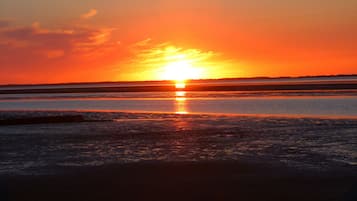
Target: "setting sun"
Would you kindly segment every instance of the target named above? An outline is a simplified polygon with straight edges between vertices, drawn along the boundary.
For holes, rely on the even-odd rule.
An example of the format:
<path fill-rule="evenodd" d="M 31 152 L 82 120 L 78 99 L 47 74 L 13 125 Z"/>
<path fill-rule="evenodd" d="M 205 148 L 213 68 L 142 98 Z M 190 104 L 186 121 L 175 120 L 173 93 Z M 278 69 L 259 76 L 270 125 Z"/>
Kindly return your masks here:
<path fill-rule="evenodd" d="M 162 77 L 163 79 L 167 80 L 184 81 L 190 79 L 199 79 L 201 76 L 201 70 L 194 67 L 193 66 L 188 60 L 183 59 L 181 60 L 175 61 L 167 64 L 164 68 L 164 71 Z"/>
<path fill-rule="evenodd" d="M 185 80 L 192 79 L 198 79 L 202 78 L 203 70 L 203 68 L 200 68 L 195 65 L 198 65 L 196 60 L 195 62 L 195 60 L 194 55 L 179 53 L 177 48 L 173 47 L 167 47 L 165 50 L 165 55 L 164 60 L 165 62 L 163 66 L 161 77 L 162 80 L 172 80 L 177 82 L 178 83 L 184 83 Z"/>

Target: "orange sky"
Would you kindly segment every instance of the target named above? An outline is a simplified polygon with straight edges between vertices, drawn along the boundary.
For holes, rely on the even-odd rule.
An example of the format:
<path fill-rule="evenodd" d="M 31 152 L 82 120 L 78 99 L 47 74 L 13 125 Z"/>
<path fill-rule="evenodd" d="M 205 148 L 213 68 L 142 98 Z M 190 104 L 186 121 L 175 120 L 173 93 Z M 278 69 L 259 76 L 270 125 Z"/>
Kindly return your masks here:
<path fill-rule="evenodd" d="M 70 82 L 143 80 L 169 79 L 182 71 L 187 78 L 210 78 L 272 76 L 288 76 L 342 74 L 357 74 L 357 2 L 353 0 L 340 1 L 336 0 L 278 0 L 274 1 L 264 0 L 209 0 L 205 1 L 185 0 L 134 0 L 130 1 L 98 0 L 83 3 L 66 0 L 54 2 L 46 0 L 2 0 L 0 4 L 0 84 L 17 83 L 47 83 Z"/>

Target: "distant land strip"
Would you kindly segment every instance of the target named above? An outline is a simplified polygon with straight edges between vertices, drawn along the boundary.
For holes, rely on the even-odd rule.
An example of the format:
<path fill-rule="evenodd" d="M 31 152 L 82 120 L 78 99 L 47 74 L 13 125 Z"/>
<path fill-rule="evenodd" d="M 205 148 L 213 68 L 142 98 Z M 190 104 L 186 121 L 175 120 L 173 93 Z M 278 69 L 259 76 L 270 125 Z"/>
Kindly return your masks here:
<path fill-rule="evenodd" d="M 197 83 L 211 81 L 243 81 L 266 80 L 277 81 L 283 79 L 288 79 L 294 81 L 294 80 L 303 79 L 320 79 L 327 78 L 325 79 L 332 78 L 346 78 L 357 79 L 357 74 L 339 74 L 337 75 L 328 75 L 306 76 L 292 76 L 270 77 L 265 76 L 253 77 L 224 78 L 214 79 L 201 79 L 189 80 L 190 83 Z M 149 83 L 164 84 L 169 84 L 173 82 L 174 81 L 166 80 L 156 80 L 158 81 L 152 80 L 153 81 L 147 80 L 149 81 L 114 81 L 92 82 L 74 82 L 60 83 L 56 83 L 28 84 L 1 84 L 0 87 L 16 87 L 39 86 L 45 86 L 68 85 L 80 85 L 101 84 L 129 84 L 140 83 L 150 85 Z"/>
<path fill-rule="evenodd" d="M 119 92 L 159 92 L 182 91 L 254 91 L 295 90 L 350 90 L 357 89 L 357 83 L 326 83 L 308 84 L 263 84 L 259 85 L 255 84 L 229 85 L 206 85 L 201 86 L 197 85 L 189 85 L 184 89 L 176 89 L 175 86 L 147 86 L 113 87 L 98 87 L 76 88 L 64 88 L 32 89 L 14 89 L 0 90 L 0 94 L 30 94 L 53 93 L 96 93 Z"/>

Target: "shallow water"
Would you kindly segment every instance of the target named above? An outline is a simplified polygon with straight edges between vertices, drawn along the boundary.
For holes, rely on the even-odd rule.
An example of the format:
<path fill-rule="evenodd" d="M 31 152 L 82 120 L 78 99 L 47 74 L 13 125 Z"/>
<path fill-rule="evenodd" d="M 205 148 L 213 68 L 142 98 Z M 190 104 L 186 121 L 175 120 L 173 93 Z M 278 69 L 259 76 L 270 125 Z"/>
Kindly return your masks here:
<path fill-rule="evenodd" d="M 341 95 L 337 93 L 319 95 L 317 91 L 310 95 L 304 94 L 296 95 L 297 91 L 293 94 L 287 94 L 276 92 L 272 94 L 261 92 L 258 96 L 254 93 L 235 93 L 209 92 L 205 93 L 201 92 L 180 93 L 164 92 L 158 93 L 127 93 L 81 94 L 54 94 L 49 94 L 13 96 L 5 95 L 0 96 L 0 110 L 90 110 L 152 112 L 158 112 L 179 113 L 183 114 L 192 113 L 208 113 L 231 114 L 252 114 L 275 115 L 292 115 L 325 116 L 342 116 L 357 117 L 357 97 L 353 93 Z"/>
<path fill-rule="evenodd" d="M 341 89 L 335 90 L 309 90 L 306 86 L 301 90 L 282 90 L 260 91 L 210 91 L 188 92 L 183 91 L 171 92 L 157 92 L 87 93 L 52 93 L 30 94 L 0 94 L 0 111 L 9 110 L 81 110 L 98 111 L 155 112 L 174 113 L 185 114 L 192 113 L 247 114 L 274 115 L 328 116 L 334 116 L 357 117 L 357 90 L 345 90 Z M 346 77 L 304 78 L 287 79 L 283 78 L 279 79 L 218 80 L 198 81 L 191 81 L 187 85 L 216 86 L 237 86 L 247 84 L 258 85 L 273 84 L 278 86 L 291 85 L 295 85 L 311 83 L 318 84 L 328 83 L 332 85 L 339 83 L 350 84 L 357 83 L 357 76 L 348 76 Z M 60 85 L 40 85 L 18 86 L 4 86 L 0 87 L 1 90 L 18 89 L 42 89 L 65 88 L 112 87 L 159 86 L 165 86 L 174 84 L 170 82 L 132 82 L 130 83 L 68 84 Z"/>

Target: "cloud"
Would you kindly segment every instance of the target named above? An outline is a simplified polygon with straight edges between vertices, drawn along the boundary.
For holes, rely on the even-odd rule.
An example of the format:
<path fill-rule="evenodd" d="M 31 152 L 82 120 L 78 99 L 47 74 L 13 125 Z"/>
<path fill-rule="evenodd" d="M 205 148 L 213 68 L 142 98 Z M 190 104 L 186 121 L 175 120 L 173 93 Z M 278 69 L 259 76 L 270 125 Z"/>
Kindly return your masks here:
<path fill-rule="evenodd" d="M 58 58 L 63 57 L 65 53 L 64 50 L 47 50 L 49 51 L 45 52 L 46 56 L 50 59 Z"/>
<path fill-rule="evenodd" d="M 100 72 L 106 73 L 105 67 L 121 58 L 122 48 L 112 36 L 115 29 L 104 27 L 96 27 L 68 24 L 50 28 L 41 26 L 37 21 L 29 25 L 21 26 L 9 24 L 0 29 L 0 83 L 29 82 L 62 82 L 70 79 L 78 81 L 86 77 L 93 80 L 98 79 L 106 79 L 100 77 Z"/>
<path fill-rule="evenodd" d="M 186 49 L 167 42 L 156 44 L 150 43 L 152 39 L 148 40 L 141 41 L 135 44 L 138 48 L 136 54 L 135 63 L 146 64 L 152 66 L 159 65 L 166 62 L 170 62 L 173 60 L 177 60 L 177 56 L 183 56 L 187 59 L 194 63 L 207 61 L 213 57 L 219 55 L 219 54 L 212 51 L 202 51 L 204 50 L 190 48 Z"/>
<path fill-rule="evenodd" d="M 26 26 L 10 27 L 0 30 L 0 40 L 2 45 L 7 47 L 2 50 L 3 53 L 6 48 L 31 49 L 31 52 L 49 52 L 49 54 L 44 54 L 50 58 L 62 56 L 66 54 L 76 53 L 78 55 L 86 55 L 92 52 L 96 52 L 100 48 L 107 48 L 117 46 L 117 42 L 111 41 L 111 36 L 113 29 L 107 28 L 94 28 L 77 26 L 73 26 L 65 28 L 49 29 L 43 28 L 38 22 L 34 22 L 31 26 Z"/>
<path fill-rule="evenodd" d="M 131 45 L 130 49 L 132 57 L 121 64 L 121 66 L 127 66 L 125 73 L 118 74 L 118 79 L 148 80 L 161 79 L 168 79 L 165 76 L 167 70 L 167 66 L 174 65 L 180 66 L 181 63 L 191 65 L 191 73 L 195 72 L 199 72 L 199 76 L 196 77 L 197 74 L 188 75 L 185 77 L 198 78 L 206 78 L 210 76 L 211 72 L 216 72 L 221 68 L 233 65 L 233 61 L 223 57 L 223 54 L 219 52 L 197 48 L 187 48 L 171 42 L 155 42 L 152 38 L 148 38 L 137 42 Z"/>
<path fill-rule="evenodd" d="M 137 42 L 132 45 L 133 48 L 144 47 L 150 44 L 151 41 L 152 43 L 152 39 L 150 38 L 148 38 Z"/>
<path fill-rule="evenodd" d="M 90 10 L 86 13 L 83 14 L 79 17 L 82 19 L 89 19 L 97 15 L 98 11 L 96 9 L 92 9 Z"/>
<path fill-rule="evenodd" d="M 8 27 L 10 25 L 10 21 L 8 20 L 0 19 L 0 29 L 6 27 Z"/>

